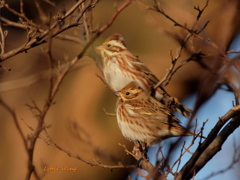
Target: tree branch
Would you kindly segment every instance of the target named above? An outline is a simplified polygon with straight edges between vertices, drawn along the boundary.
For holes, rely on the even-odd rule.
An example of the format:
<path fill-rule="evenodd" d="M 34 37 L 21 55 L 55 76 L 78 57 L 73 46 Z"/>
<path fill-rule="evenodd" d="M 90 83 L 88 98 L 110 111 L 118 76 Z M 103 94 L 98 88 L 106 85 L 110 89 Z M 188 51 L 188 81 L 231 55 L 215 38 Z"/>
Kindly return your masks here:
<path fill-rule="evenodd" d="M 189 179 L 197 173 L 203 166 L 200 166 L 208 162 L 203 160 L 208 156 L 208 160 L 216 154 L 220 149 L 219 150 L 220 145 L 222 145 L 230 134 L 238 127 L 240 122 L 239 118 L 240 109 L 240 105 L 239 105 L 230 109 L 225 115 L 221 117 L 215 126 L 209 134 L 207 138 L 197 149 L 194 154 L 191 158 L 184 166 L 180 171 L 176 177 L 176 180 L 185 179 Z M 231 118 L 233 118 L 229 124 L 224 128 L 218 136 L 217 135 L 220 130 Z M 212 148 L 214 147 L 218 147 L 214 150 Z M 209 153 L 209 156 L 206 155 L 206 153 Z"/>

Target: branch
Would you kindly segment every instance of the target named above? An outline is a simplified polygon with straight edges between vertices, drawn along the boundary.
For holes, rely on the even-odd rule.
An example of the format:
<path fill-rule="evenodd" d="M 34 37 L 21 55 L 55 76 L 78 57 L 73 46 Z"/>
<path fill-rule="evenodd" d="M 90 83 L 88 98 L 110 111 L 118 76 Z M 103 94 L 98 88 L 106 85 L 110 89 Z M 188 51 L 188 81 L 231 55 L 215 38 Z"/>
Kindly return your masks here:
<path fill-rule="evenodd" d="M 176 68 L 175 68 L 177 61 L 181 55 L 180 53 L 182 52 L 179 52 L 178 56 L 176 58 L 172 58 L 172 64 L 168 71 L 168 72 L 161 81 L 158 82 L 154 87 L 154 89 L 157 89 L 159 87 L 163 87 L 163 88 L 167 86 L 171 80 L 174 74 L 181 68 L 189 62 L 192 61 L 200 62 L 202 58 L 203 55 L 204 57 L 204 54 L 200 52 L 198 53 L 194 53 L 188 58 L 182 61 L 181 62 Z"/>
<path fill-rule="evenodd" d="M 4 6 L 4 7 L 10 11 L 12 13 L 20 18 L 20 21 L 23 21 L 23 18 L 26 22 L 25 23 L 29 24 L 37 28 L 38 26 L 38 25 L 34 23 L 29 19 L 27 18 L 23 10 L 23 4 L 22 0 L 20 0 L 20 13 L 16 11 L 10 7 L 9 6 L 9 5 L 5 3 Z"/>
<path fill-rule="evenodd" d="M 166 180 L 166 179 L 165 175 L 163 175 L 159 172 L 158 165 L 157 165 L 154 167 L 147 157 L 146 152 L 142 152 L 144 151 L 140 149 L 135 145 L 134 145 L 133 150 L 131 153 L 126 147 L 126 146 L 119 143 L 120 146 L 122 146 L 127 154 L 128 155 L 130 155 L 136 159 L 138 164 L 137 167 L 144 170 L 148 172 L 148 174 L 147 176 L 141 175 L 143 174 L 137 173 L 142 177 L 143 177 L 147 179 L 155 179 Z"/>
<path fill-rule="evenodd" d="M 114 21 L 121 12 L 130 4 L 132 0 L 127 0 L 123 5 L 119 7 L 115 13 L 107 23 L 101 28 L 97 32 L 92 38 L 84 47 L 80 53 L 74 58 L 70 61 L 69 66 L 65 71 L 60 74 L 58 78 L 55 86 L 54 87 L 52 96 L 56 96 L 55 95 L 59 88 L 59 86 L 63 80 L 63 79 L 66 75 L 72 66 L 77 63 L 79 59 L 81 59 L 87 50 L 98 37 L 113 24 Z"/>
<path fill-rule="evenodd" d="M 26 152 L 27 152 L 28 156 L 28 174 L 33 172 L 34 175 L 36 179 L 39 179 L 39 176 L 33 164 L 32 163 L 32 158 L 31 160 L 32 156 L 31 155 L 32 149 L 28 147 L 28 143 L 19 124 L 17 118 L 16 114 L 1 98 L 0 100 L 0 104 L 2 104 L 2 105 L 9 113 L 12 117 L 14 121 L 14 125 L 16 126 L 18 132 L 19 132 L 21 139 L 23 142 L 24 147 Z M 29 177 L 28 179 L 26 176 L 26 180 L 29 179 L 31 178 Z"/>
<path fill-rule="evenodd" d="M 7 31 L 3 31 L 2 27 L 2 23 L 0 20 L 0 56 L 5 53 L 5 37 L 6 37 L 8 32 Z M 4 2 L 0 2 L 0 18 L 2 15 L 1 11 L 3 6 L 4 6 Z"/>
<path fill-rule="evenodd" d="M 230 109 L 225 115 L 221 117 L 204 142 L 200 145 L 191 158 L 184 166 L 176 177 L 177 180 L 184 179 L 190 179 L 221 149 L 218 148 L 220 148 L 230 134 L 239 126 L 240 122 L 239 118 L 240 118 L 239 114 L 240 112 L 240 105 L 239 105 Z M 231 118 L 233 118 L 229 124 L 220 132 L 218 136 L 217 135 L 220 130 Z"/>
<path fill-rule="evenodd" d="M 183 145 L 180 144 L 181 147 L 182 145 L 182 149 L 180 154 L 177 159 L 173 164 L 171 167 L 172 170 L 177 163 L 177 168 L 176 172 L 177 172 L 181 163 L 181 159 L 183 155 L 187 152 L 191 154 L 192 154 L 194 153 L 190 152 L 190 149 L 194 144 L 197 137 L 197 136 L 194 137 L 193 135 L 191 143 L 186 147 L 185 146 L 186 142 L 185 144 L 185 140 Z M 202 135 L 202 133 L 206 124 L 208 120 L 208 119 L 204 122 L 203 123 L 203 124 L 201 128 L 201 130 L 198 134 L 198 135 Z M 195 128 L 193 132 L 196 133 L 197 124 L 196 122 Z M 196 121 L 197 123 L 197 118 Z"/>
<path fill-rule="evenodd" d="M 142 3 L 137 0 L 133 0 L 136 2 L 141 6 L 148 10 L 154 11 L 159 13 L 166 17 L 168 19 L 172 22 L 173 22 L 174 26 L 177 26 L 185 30 L 192 35 L 205 42 L 211 46 L 218 51 L 218 52 L 223 58 L 226 63 L 229 63 L 230 61 L 230 60 L 223 50 L 216 44 L 212 41 L 210 39 L 206 39 L 199 35 L 206 27 L 208 25 L 209 21 L 207 21 L 203 27 L 200 30 L 190 29 L 185 25 L 183 25 L 175 20 L 170 16 L 166 13 L 165 13 L 160 4 L 155 0 L 155 6 L 156 7 L 152 8 Z M 206 8 L 208 5 L 208 1 L 210 0 L 207 0 L 205 5 L 201 11 L 199 7 L 199 9 L 201 13 L 200 15 L 198 15 L 196 23 L 198 21 L 201 15 Z M 195 25 L 192 27 L 195 28 Z"/>
<path fill-rule="evenodd" d="M 44 132 L 46 132 L 47 140 L 42 138 L 40 139 L 42 140 L 47 144 L 65 153 L 70 157 L 72 157 L 85 163 L 91 166 L 96 166 L 101 167 L 107 169 L 113 170 L 114 169 L 131 168 L 136 168 L 136 165 L 125 165 L 121 163 L 120 163 L 117 165 L 107 165 L 103 164 L 98 161 L 94 160 L 96 161 L 91 161 L 87 160 L 76 154 L 74 154 L 62 147 L 55 143 L 46 131 Z"/>
<path fill-rule="evenodd" d="M 236 138 L 233 143 L 233 145 L 234 149 L 232 162 L 225 168 L 216 172 L 211 173 L 210 175 L 203 179 L 207 180 L 213 177 L 214 176 L 218 175 L 227 171 L 233 168 L 234 165 L 240 162 L 240 146 L 236 147 Z"/>
<path fill-rule="evenodd" d="M 68 73 L 71 68 L 81 59 L 87 50 L 97 37 L 102 33 L 109 27 L 110 27 L 113 22 L 122 10 L 128 6 L 131 2 L 130 0 L 119 8 L 117 12 L 113 16 L 107 24 L 101 28 L 99 32 L 97 32 L 93 38 L 88 42 L 77 56 L 70 61 L 68 67 L 61 72 L 55 82 L 53 82 L 53 76 L 51 75 L 49 91 L 47 99 L 41 110 L 34 102 L 33 105 L 27 105 L 32 108 L 29 110 L 37 109 L 38 111 L 36 116 L 35 116 L 38 121 L 37 126 L 34 131 L 33 135 L 31 136 L 30 143 L 28 150 L 29 159 L 28 160 L 28 172 L 26 176 L 26 180 L 30 180 L 32 172 L 35 172 L 33 164 L 33 155 L 37 139 L 40 137 L 40 134 L 44 129 L 47 134 L 45 123 L 45 118 L 50 108 L 54 102 L 53 101 L 56 95 L 63 80 Z M 51 53 L 51 40 L 56 34 L 53 30 L 56 23 L 54 23 L 49 29 L 42 33 L 38 38 L 42 38 L 46 35 L 48 36 L 48 40 L 49 44 L 47 51 L 48 56 L 50 61 L 51 74 L 52 74 L 54 69 L 54 60 Z M 122 165 L 116 166 L 111 166 L 103 165 L 98 162 L 91 162 L 84 159 L 62 148 L 52 141 L 49 136 L 50 141 L 49 145 L 51 145 L 66 153 L 70 156 L 74 157 L 88 164 L 107 168 L 111 169 L 120 167 L 124 168 L 127 167 Z M 81 10 L 81 11 L 74 21 L 77 23 L 88 9 L 92 7 L 92 1 L 89 1 Z M 64 15 L 63 19 L 71 14 L 80 4 L 85 1 L 79 1 Z M 29 46 L 26 44 L 25 49 Z M 59 33 L 62 29 L 58 31 Z M 35 41 L 38 43 L 40 41 Z"/>
<path fill-rule="evenodd" d="M 57 34 L 55 37 L 55 38 L 63 40 L 65 40 L 76 43 L 83 45 L 84 45 L 85 41 L 84 43 L 79 37 L 75 36 L 61 34 Z M 0 17 L 0 21 L 6 23 L 3 25 L 8 26 L 10 26 L 23 29 L 26 29 L 26 26 L 22 24 L 11 21 L 3 17 Z M 42 33 L 46 30 L 40 28 L 37 30 L 41 33 Z"/>
<path fill-rule="evenodd" d="M 102 27 L 99 31 L 100 32 L 104 32 L 107 28 L 111 26 L 121 11 L 123 11 L 127 6 L 131 4 L 132 0 L 127 0 L 122 6 L 117 9 L 115 13 L 106 25 Z"/>
<path fill-rule="evenodd" d="M 34 38 L 29 39 L 23 46 L 10 51 L 8 53 L 2 54 L 2 56 L 0 58 L 0 62 L 1 62 L 13 56 L 22 52 L 26 52 L 27 50 L 31 48 L 47 42 L 49 34 L 52 31 L 67 18 L 72 14 L 74 13 L 74 11 L 86 0 L 81 0 L 83 1 L 79 1 L 70 8 L 62 17 L 58 17 L 48 30 L 46 30 Z M 52 34 L 52 37 L 54 37 L 73 26 L 78 26 L 79 24 L 78 22 L 83 15 L 87 10 L 92 8 L 92 0 L 89 0 L 84 9 L 82 9 L 82 10 L 75 19 L 75 21 L 74 21 L 65 27 L 61 28 Z"/>
<path fill-rule="evenodd" d="M 240 125 L 240 115 L 239 115 L 235 117 L 224 127 L 224 128 L 214 140 L 208 147 L 201 155 L 196 163 L 192 169 L 188 173 L 184 179 L 190 179 L 204 167 L 215 154 L 221 150 L 223 143 L 227 140 L 228 136 L 232 134 L 236 128 L 238 128 Z"/>

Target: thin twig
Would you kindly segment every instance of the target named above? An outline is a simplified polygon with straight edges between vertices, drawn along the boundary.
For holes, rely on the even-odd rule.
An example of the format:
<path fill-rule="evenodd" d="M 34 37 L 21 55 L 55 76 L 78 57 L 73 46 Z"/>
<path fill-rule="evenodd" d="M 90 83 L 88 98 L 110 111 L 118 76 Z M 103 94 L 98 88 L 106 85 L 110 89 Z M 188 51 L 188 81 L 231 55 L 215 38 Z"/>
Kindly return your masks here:
<path fill-rule="evenodd" d="M 28 153 L 28 175 L 31 171 L 31 174 L 33 173 L 36 179 L 39 179 L 39 176 L 32 162 L 31 156 L 33 151 L 33 149 L 30 149 L 32 148 L 28 146 L 28 143 L 26 137 L 25 137 L 23 132 L 21 128 L 17 119 L 16 113 L 11 109 L 13 108 L 11 108 L 1 99 L 0 98 L 0 103 L 8 112 L 12 117 L 14 121 L 14 125 L 16 126 L 18 132 L 19 132 L 21 139 L 23 142 L 24 147 L 26 152 Z M 28 177 L 26 177 L 26 180 L 30 179 L 30 178 L 31 175 Z"/>
<path fill-rule="evenodd" d="M 4 32 L 2 28 L 2 23 L 0 20 L 0 56 L 5 53 L 5 38 L 7 35 L 7 31 Z M 0 7 L 0 16 L 2 16 L 1 13 L 2 7 Z"/>
<path fill-rule="evenodd" d="M 29 149 L 28 153 L 29 157 L 28 164 L 28 172 L 26 176 L 26 180 L 30 179 L 32 173 L 36 173 L 35 172 L 33 164 L 33 155 L 37 139 L 40 135 L 40 134 L 44 129 L 47 134 L 47 132 L 45 129 L 45 118 L 49 110 L 53 103 L 53 99 L 54 99 L 63 80 L 71 68 L 82 58 L 86 51 L 96 38 L 109 27 L 110 27 L 113 22 L 113 19 L 115 19 L 118 15 L 126 6 L 122 6 L 120 10 L 116 13 L 114 15 L 110 20 L 110 23 L 107 23 L 107 26 L 105 26 L 87 43 L 79 54 L 69 62 L 69 66 L 60 73 L 56 81 L 56 82 L 53 83 L 53 76 L 50 77 L 50 87 L 47 99 L 42 109 L 38 112 L 37 116 L 38 122 L 33 135 L 30 141 Z M 62 148 L 52 141 L 50 137 L 47 137 L 51 140 L 49 144 L 68 154 L 68 155 L 76 158 L 88 164 L 102 167 L 111 169 L 120 167 L 122 168 L 126 168 L 126 166 L 113 166 L 103 165 L 98 162 L 94 163 L 86 160 L 82 158 L 77 155 L 75 155 L 68 151 Z M 54 35 L 53 31 L 54 25 L 53 25 L 49 27 L 49 30 L 46 30 L 42 35 L 41 34 L 42 38 L 44 33 L 48 36 L 49 40 L 49 44 L 47 52 L 50 62 L 51 69 L 53 72 L 54 67 L 54 63 L 53 58 L 51 52 L 51 38 L 55 36 Z M 86 11 L 87 9 L 91 8 L 92 4 L 91 5 L 92 1 L 89 1 L 81 10 L 81 11 L 75 21 L 75 23 L 79 23 L 78 22 Z M 78 6 L 85 1 L 82 1 L 77 3 L 65 14 L 63 19 L 68 16 L 75 10 L 77 6 Z M 34 109 L 38 109 L 37 105 Z M 39 176 L 34 175 L 38 179 Z M 34 103 L 33 106 L 28 106 L 34 108 Z"/>
<path fill-rule="evenodd" d="M 45 143 L 65 153 L 70 157 L 72 157 L 81 161 L 91 166 L 96 166 L 101 167 L 107 169 L 113 170 L 114 169 L 131 168 L 136 168 L 136 165 L 124 165 L 121 163 L 120 163 L 117 165 L 107 165 L 103 164 L 98 161 L 90 161 L 76 154 L 74 154 L 62 147 L 55 143 L 49 135 L 49 134 L 46 133 L 47 137 L 47 139 L 41 138 Z"/>
<path fill-rule="evenodd" d="M 33 47 L 47 42 L 49 33 L 54 29 L 62 22 L 72 14 L 84 1 L 84 0 L 80 1 L 79 1 L 72 6 L 66 13 L 57 19 L 55 21 L 50 27 L 48 30 L 46 30 L 38 35 L 38 36 L 32 39 L 25 44 L 21 47 L 10 51 L 9 52 L 4 54 L 0 57 L 0 61 L 3 61 L 19 53 L 24 52 Z M 70 28 L 71 27 L 78 26 L 79 24 L 78 22 L 83 15 L 88 9 L 92 7 L 92 0 L 89 0 L 84 9 L 83 8 L 80 14 L 76 17 L 75 21 L 65 27 L 61 28 L 52 34 L 52 37 L 54 37 L 61 33 L 62 32 Z M 18 14 L 17 12 L 13 11 L 14 13 Z"/>
<path fill-rule="evenodd" d="M 206 27 L 209 22 L 208 20 L 200 31 L 199 30 L 189 29 L 186 25 L 182 25 L 182 24 L 178 22 L 166 13 L 164 11 L 160 5 L 160 3 L 159 2 L 155 0 L 155 8 L 152 8 L 142 3 L 137 0 L 133 0 L 136 2 L 141 6 L 148 10 L 154 11 L 159 13 L 166 17 L 168 19 L 172 22 L 173 22 L 174 26 L 176 26 L 180 27 L 185 30 L 192 35 L 205 42 L 211 46 L 219 52 L 219 53 L 223 58 L 226 63 L 229 63 L 230 61 L 230 60 L 226 55 L 224 51 L 215 43 L 209 39 L 207 39 L 199 35 L 199 33 L 203 31 Z M 201 14 L 206 9 L 209 0 L 207 0 L 207 2 L 205 6 L 201 11 L 202 11 Z M 200 19 L 200 16 L 199 17 Z"/>
<path fill-rule="evenodd" d="M 107 112 L 105 108 L 103 108 L 103 110 L 105 113 L 106 114 L 109 116 L 116 117 L 116 113 L 111 113 Z"/>

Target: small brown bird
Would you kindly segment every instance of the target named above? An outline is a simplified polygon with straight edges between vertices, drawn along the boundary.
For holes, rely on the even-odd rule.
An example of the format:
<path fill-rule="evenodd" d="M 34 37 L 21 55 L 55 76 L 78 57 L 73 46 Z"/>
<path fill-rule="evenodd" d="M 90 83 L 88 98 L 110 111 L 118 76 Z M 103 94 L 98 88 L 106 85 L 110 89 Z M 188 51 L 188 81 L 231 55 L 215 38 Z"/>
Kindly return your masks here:
<path fill-rule="evenodd" d="M 118 124 L 121 131 L 124 137 L 138 145 L 140 144 L 145 146 L 153 145 L 159 142 L 164 139 L 176 136 L 199 136 L 180 125 L 180 121 L 174 116 L 170 113 L 168 108 L 163 104 L 162 104 L 154 98 L 146 93 L 134 80 L 121 90 L 122 91 L 116 92 L 118 99 L 116 108 L 116 112 Z"/>
<path fill-rule="evenodd" d="M 148 69 L 146 65 L 130 52 L 127 48 L 124 40 L 122 36 L 118 34 L 114 34 L 107 39 L 102 45 L 97 48 L 101 53 L 103 70 L 102 68 L 103 75 L 107 84 L 115 91 L 119 91 L 132 81 L 138 82 L 138 84 L 146 93 L 151 94 L 158 100 L 162 103 L 166 105 L 172 110 L 176 110 L 183 115 L 188 117 L 192 111 L 178 102 L 177 98 L 170 96 L 164 89 L 157 88 L 154 94 L 153 92 L 153 88 L 159 81 L 157 77 Z"/>

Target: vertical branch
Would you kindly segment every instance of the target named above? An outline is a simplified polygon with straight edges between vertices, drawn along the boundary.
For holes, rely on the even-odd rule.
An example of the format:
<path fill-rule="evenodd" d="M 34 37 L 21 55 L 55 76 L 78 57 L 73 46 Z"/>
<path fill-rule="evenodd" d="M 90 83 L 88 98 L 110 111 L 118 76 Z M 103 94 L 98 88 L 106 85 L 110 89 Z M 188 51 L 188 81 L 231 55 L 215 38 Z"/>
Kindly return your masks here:
<path fill-rule="evenodd" d="M 192 30 L 194 30 L 202 14 L 208 6 L 209 0 L 207 0 L 205 5 L 201 10 L 199 6 L 194 6 L 194 9 L 198 11 L 198 15 L 197 15 L 195 23 L 193 25 Z"/>
<path fill-rule="evenodd" d="M 5 53 L 5 38 L 7 34 L 7 31 L 4 32 L 2 28 L 2 21 L 0 21 L 0 56 Z M 0 4 L 0 18 L 1 16 L 1 10 L 3 6 L 4 5 Z M 0 3 L 4 3 L 5 2 L 0 2 Z"/>
<path fill-rule="evenodd" d="M 73 58 L 70 62 L 69 67 L 62 72 L 59 76 L 56 83 L 55 84 L 54 89 L 53 87 L 52 97 L 54 97 L 59 88 L 59 86 L 63 80 L 63 79 L 66 75 L 72 66 L 77 63 L 79 59 L 83 57 L 83 56 L 87 50 L 98 37 L 111 26 L 120 13 L 126 8 L 129 6 L 132 1 L 133 0 L 128 0 L 120 6 L 113 15 L 108 22 L 99 29 L 96 33 L 88 42 L 77 56 Z"/>
<path fill-rule="evenodd" d="M 60 73 L 55 83 L 53 81 L 53 76 L 50 77 L 50 86 L 47 100 L 46 100 L 44 105 L 42 109 L 38 108 L 36 104 L 34 103 L 32 107 L 39 110 L 38 112 L 37 119 L 38 120 L 36 129 L 35 129 L 33 134 L 30 140 L 29 150 L 28 152 L 29 156 L 28 165 L 28 172 L 26 176 L 26 180 L 28 180 L 31 178 L 31 174 L 34 173 L 36 179 L 39 179 L 39 177 L 34 169 L 33 160 L 34 149 L 36 144 L 37 139 L 42 131 L 45 130 L 45 118 L 53 102 L 53 100 L 56 95 L 63 80 L 69 71 L 75 64 L 79 60 L 82 58 L 86 51 L 96 38 L 108 28 L 110 27 L 113 22 L 122 10 L 124 9 L 130 4 L 131 0 L 127 0 L 128 4 L 125 3 L 123 7 L 122 5 L 120 8 L 113 16 L 110 20 L 110 22 L 98 31 L 98 33 L 87 43 L 79 54 L 69 62 L 69 66 L 64 70 Z M 51 51 L 53 33 L 52 35 L 53 26 L 53 24 L 46 32 L 48 32 L 48 43 L 49 41 L 47 52 L 50 63 L 52 73 L 53 73 L 54 67 L 54 59 L 53 59 Z M 89 1 L 86 5 L 82 7 L 81 11 L 78 16 L 77 16 L 75 21 L 79 21 L 84 15 L 89 8 L 91 9 L 92 1 Z M 75 5 L 74 9 L 83 3 L 85 1 L 81 1 L 81 3 L 76 3 L 78 6 Z M 69 15 L 68 12 L 64 15 L 67 16 Z"/>
<path fill-rule="evenodd" d="M 49 89 L 48 98 L 51 102 L 52 97 L 50 96 L 52 96 L 52 92 L 54 84 L 54 72 L 55 64 L 54 59 L 52 55 L 52 31 L 49 31 L 49 38 L 47 50 L 46 52 L 50 63 L 50 76 L 49 74 L 50 78 L 49 77 L 50 81 L 50 85 Z M 51 15 L 49 15 L 49 24 L 52 24 L 50 23 L 51 19 Z"/>
<path fill-rule="evenodd" d="M 87 43 L 90 39 L 90 35 L 88 27 L 87 18 L 87 16 L 85 12 L 83 15 L 83 26 L 84 30 L 83 34 L 87 34 L 85 36 L 86 38 Z M 81 5 L 82 9 L 84 8 L 85 4 L 84 3 Z"/>
<path fill-rule="evenodd" d="M 24 15 L 25 15 L 23 7 L 24 3 L 23 5 L 23 0 L 20 0 L 20 13 Z"/>
<path fill-rule="evenodd" d="M 0 21 L 0 54 L 4 54 L 5 52 L 5 37 L 7 33 L 7 31 L 4 32 L 2 28 L 2 25 Z M 0 10 L 1 12 L 1 8 Z"/>
<path fill-rule="evenodd" d="M 50 85 L 47 99 L 46 100 L 42 110 L 40 110 L 37 106 L 35 102 L 33 102 L 33 108 L 38 110 L 37 121 L 37 126 L 30 140 L 29 154 L 28 167 L 28 172 L 26 176 L 26 180 L 28 180 L 31 178 L 31 174 L 34 173 L 36 179 L 40 179 L 36 172 L 36 171 L 37 170 L 33 171 L 34 167 L 33 162 L 33 157 L 37 139 L 42 131 L 45 130 L 45 118 L 48 111 L 52 104 L 53 98 L 55 97 L 52 97 L 52 92 L 54 84 L 53 78 L 54 78 L 53 74 L 54 68 L 54 59 L 53 59 L 51 50 L 52 48 L 52 41 L 51 30 L 49 33 L 49 38 L 47 50 L 46 52 L 48 56 L 48 58 L 50 62 L 50 72 L 51 70 L 50 77 Z M 31 107 L 29 104 L 28 106 L 31 108 Z"/>
<path fill-rule="evenodd" d="M 39 178 L 38 174 L 37 173 L 35 168 L 32 163 L 32 159 L 33 155 L 32 157 L 33 152 L 31 148 L 28 147 L 28 143 L 27 140 L 24 135 L 18 122 L 16 114 L 2 99 L 0 99 L 0 104 L 2 104 L 2 105 L 9 113 L 13 119 L 14 121 L 14 123 L 18 132 L 19 132 L 21 139 L 23 142 L 24 147 L 28 155 L 28 170 L 27 175 L 25 179 L 28 180 L 29 180 L 32 173 L 34 173 L 35 178 L 38 180 Z"/>

